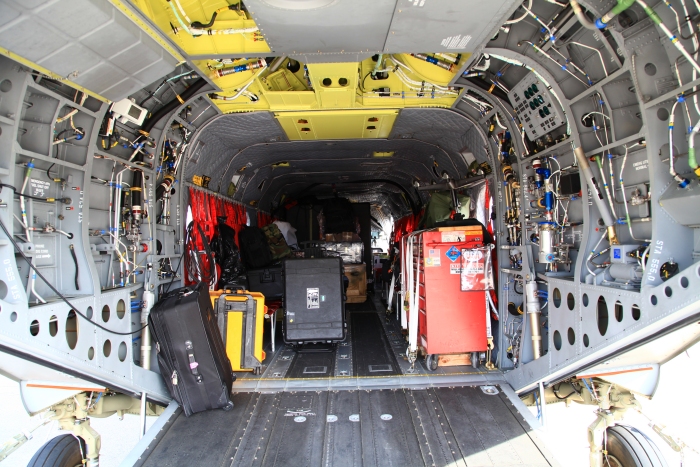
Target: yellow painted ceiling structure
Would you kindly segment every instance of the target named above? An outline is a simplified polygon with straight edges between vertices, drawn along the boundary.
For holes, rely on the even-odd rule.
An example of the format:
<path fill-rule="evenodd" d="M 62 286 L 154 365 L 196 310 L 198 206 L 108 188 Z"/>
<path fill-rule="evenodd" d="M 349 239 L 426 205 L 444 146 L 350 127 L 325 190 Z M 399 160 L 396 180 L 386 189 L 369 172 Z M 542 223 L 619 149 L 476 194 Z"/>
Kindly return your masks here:
<path fill-rule="evenodd" d="M 223 0 L 133 0 L 134 4 L 169 38 L 189 56 L 198 58 L 192 61 L 199 71 L 209 77 L 222 90 L 210 96 L 223 113 L 271 110 L 291 140 L 365 138 L 384 138 L 388 136 L 399 109 L 407 107 L 450 107 L 459 96 L 459 90 L 447 87 L 469 54 L 413 54 L 375 55 L 360 62 L 302 64 L 291 58 L 282 57 L 272 68 L 265 59 L 272 55 L 266 42 L 264 30 L 259 30 L 249 12 L 236 0 L 229 3 Z M 243 58 L 220 58 L 228 55 Z"/>

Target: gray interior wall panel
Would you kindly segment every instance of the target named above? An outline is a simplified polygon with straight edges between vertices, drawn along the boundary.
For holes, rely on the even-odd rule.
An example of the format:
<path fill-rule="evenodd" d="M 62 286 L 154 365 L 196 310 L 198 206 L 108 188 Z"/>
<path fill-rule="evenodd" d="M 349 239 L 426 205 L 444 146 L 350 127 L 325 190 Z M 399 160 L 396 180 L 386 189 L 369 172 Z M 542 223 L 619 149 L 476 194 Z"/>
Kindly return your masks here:
<path fill-rule="evenodd" d="M 35 5 L 25 2 L 1 1 L 0 6 L 4 11 L 0 16 L 7 19 L 0 27 L 0 45 L 18 55 L 36 63 L 110 100 L 119 100 L 144 87 L 154 80 L 171 72 L 177 63 L 175 58 L 106 0 L 63 0 Z"/>
<path fill-rule="evenodd" d="M 418 2 L 411 0 L 398 0 L 384 47 L 384 53 L 436 51 L 440 52 L 457 53 L 472 52 L 479 47 L 500 24 L 518 2 L 510 0 L 485 1 L 481 0 L 422 0 Z"/>

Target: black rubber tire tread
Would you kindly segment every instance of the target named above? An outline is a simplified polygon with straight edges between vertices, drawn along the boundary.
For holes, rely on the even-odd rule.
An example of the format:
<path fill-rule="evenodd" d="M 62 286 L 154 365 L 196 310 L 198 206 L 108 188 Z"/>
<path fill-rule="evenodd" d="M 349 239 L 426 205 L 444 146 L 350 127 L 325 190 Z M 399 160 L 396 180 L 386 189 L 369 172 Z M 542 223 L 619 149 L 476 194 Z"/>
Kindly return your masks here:
<path fill-rule="evenodd" d="M 26 467 L 69 467 L 82 466 L 81 444 L 75 436 L 68 434 L 63 434 L 53 438 L 47 442 L 37 451 Z"/>
<path fill-rule="evenodd" d="M 607 447 L 608 454 L 613 456 L 621 463 L 623 467 L 667 467 L 667 463 L 653 441 L 640 431 L 633 427 L 625 425 L 616 425 L 607 429 Z"/>

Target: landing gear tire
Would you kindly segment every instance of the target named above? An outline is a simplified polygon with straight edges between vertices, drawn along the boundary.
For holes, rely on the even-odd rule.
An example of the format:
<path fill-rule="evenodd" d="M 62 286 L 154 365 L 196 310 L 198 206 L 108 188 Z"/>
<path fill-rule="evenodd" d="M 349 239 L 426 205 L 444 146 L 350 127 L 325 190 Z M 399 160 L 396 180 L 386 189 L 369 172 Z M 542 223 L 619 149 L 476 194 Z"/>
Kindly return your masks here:
<path fill-rule="evenodd" d="M 84 443 L 81 439 L 69 434 L 63 434 L 53 438 L 46 443 L 37 451 L 26 467 L 78 467 L 83 466 L 83 455 L 82 451 Z"/>
<path fill-rule="evenodd" d="M 438 367 L 438 355 L 436 354 L 427 354 L 426 357 L 425 362 L 426 366 L 429 371 L 436 371 Z"/>
<path fill-rule="evenodd" d="M 607 429 L 607 442 L 606 446 L 607 452 L 603 459 L 603 465 L 613 467 L 668 467 L 661 453 L 654 443 L 641 432 L 634 427 L 623 425 L 615 425 Z"/>

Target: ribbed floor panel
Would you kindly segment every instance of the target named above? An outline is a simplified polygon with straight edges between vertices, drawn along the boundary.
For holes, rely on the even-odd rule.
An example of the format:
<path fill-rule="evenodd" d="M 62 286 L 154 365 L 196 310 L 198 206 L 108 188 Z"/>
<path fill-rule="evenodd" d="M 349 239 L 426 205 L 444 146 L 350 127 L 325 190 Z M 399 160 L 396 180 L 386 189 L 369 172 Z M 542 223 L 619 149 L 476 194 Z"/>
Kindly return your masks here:
<path fill-rule="evenodd" d="M 549 466 L 548 457 L 540 449 L 540 444 L 502 392 L 497 395 L 485 395 L 479 387 L 360 391 L 280 392 L 275 394 L 239 393 L 234 395 L 235 408 L 232 412 L 214 411 L 195 414 L 187 418 L 181 413 L 142 465 L 153 466 L 314 466 L 363 467 L 398 466 L 462 466 L 466 467 Z"/>

